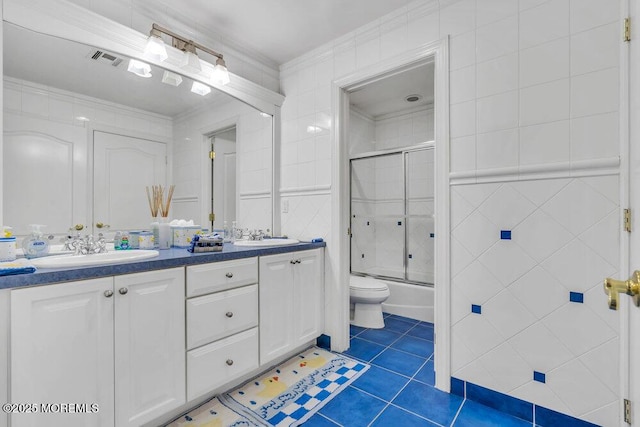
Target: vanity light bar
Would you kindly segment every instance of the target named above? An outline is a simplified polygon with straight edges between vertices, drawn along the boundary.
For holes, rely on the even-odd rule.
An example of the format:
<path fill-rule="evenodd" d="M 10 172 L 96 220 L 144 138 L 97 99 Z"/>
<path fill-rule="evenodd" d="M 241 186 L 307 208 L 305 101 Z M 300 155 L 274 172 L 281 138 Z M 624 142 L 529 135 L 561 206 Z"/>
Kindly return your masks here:
<path fill-rule="evenodd" d="M 200 73 L 201 69 L 196 50 L 197 48 L 217 58 L 213 72 L 211 77 L 211 81 L 222 86 L 230 82 L 229 75 L 223 55 L 192 40 L 183 37 L 155 23 L 153 23 L 145 50 L 145 56 L 160 61 L 164 61 L 168 56 L 160 34 L 166 34 L 172 38 L 172 46 L 184 52 L 185 58 L 183 66 L 190 71 Z"/>

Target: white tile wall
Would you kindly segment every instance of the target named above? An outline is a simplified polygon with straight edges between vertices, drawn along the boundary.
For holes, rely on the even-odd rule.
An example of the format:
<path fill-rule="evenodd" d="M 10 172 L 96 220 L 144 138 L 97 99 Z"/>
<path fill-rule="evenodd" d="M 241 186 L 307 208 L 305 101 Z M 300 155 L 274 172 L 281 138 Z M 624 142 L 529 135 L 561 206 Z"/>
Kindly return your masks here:
<path fill-rule="evenodd" d="M 493 173 L 497 183 L 454 185 L 451 192 L 452 360 L 455 376 L 599 424 L 617 424 L 615 387 L 596 373 L 596 361 L 606 349 L 614 351 L 617 331 L 599 286 L 603 277 L 616 273 L 618 256 L 617 235 L 617 176 L 518 180 L 518 168 L 554 165 L 561 168 L 575 161 L 618 157 L 618 2 L 605 0 L 454 0 L 439 8 L 436 2 L 418 1 L 281 67 L 281 87 L 292 106 L 309 87 L 302 79 L 306 69 L 317 69 L 316 56 L 333 59 L 333 78 L 339 78 L 387 57 L 381 46 L 392 45 L 401 53 L 406 24 L 406 50 L 450 35 L 450 117 L 451 171 L 460 176 Z M 579 333 L 570 338 L 557 323 L 577 327 L 576 318 L 593 327 L 588 338 Z M 285 228 L 304 230 L 321 209 L 299 218 L 288 218 Z M 310 194 L 303 199 L 318 205 L 327 216 L 331 208 L 328 196 Z M 293 107 L 283 109 L 284 123 L 301 119 Z M 569 291 L 584 293 L 584 304 L 569 302 Z M 547 384 L 532 381 L 533 370 L 546 373 Z M 470 313 L 470 304 L 483 304 L 482 315 Z M 500 230 L 512 230 L 512 240 L 500 240 Z M 340 326 L 327 322 L 328 335 Z M 509 369 L 499 369 L 495 361 L 502 361 Z M 328 235 L 331 225 L 327 220 L 323 235 Z M 332 245 L 329 241 L 328 258 L 331 263 Z"/>
<path fill-rule="evenodd" d="M 4 110 L 21 116 L 38 118 L 55 123 L 62 123 L 80 127 L 87 127 L 88 123 L 98 127 L 103 126 L 120 128 L 123 132 L 143 133 L 149 136 L 156 136 L 163 139 L 169 139 L 172 135 L 172 120 L 167 117 L 102 100 L 84 95 L 9 77 L 4 77 Z M 78 116 L 85 116 L 89 121 L 76 120 Z"/>
<path fill-rule="evenodd" d="M 240 228 L 271 229 L 272 208 L 271 204 L 272 148 L 272 117 L 263 117 L 256 109 L 234 99 L 220 96 L 218 100 L 190 114 L 175 119 L 173 153 L 175 166 L 174 181 L 176 188 L 174 196 L 179 202 L 181 198 L 190 198 L 179 208 L 184 212 L 191 212 L 190 218 L 196 213 L 204 213 L 207 201 L 201 197 L 204 180 L 208 179 L 208 168 L 203 170 L 202 156 L 206 153 L 204 146 L 206 135 L 235 122 L 237 129 L 236 147 L 238 207 L 236 222 Z M 283 168 L 283 174 L 290 168 L 298 168 L 298 155 L 286 159 L 287 163 Z M 304 144 L 292 138 L 290 145 L 298 146 Z M 206 224 L 206 214 L 196 220 Z M 288 146 L 283 141 L 283 148 Z"/>

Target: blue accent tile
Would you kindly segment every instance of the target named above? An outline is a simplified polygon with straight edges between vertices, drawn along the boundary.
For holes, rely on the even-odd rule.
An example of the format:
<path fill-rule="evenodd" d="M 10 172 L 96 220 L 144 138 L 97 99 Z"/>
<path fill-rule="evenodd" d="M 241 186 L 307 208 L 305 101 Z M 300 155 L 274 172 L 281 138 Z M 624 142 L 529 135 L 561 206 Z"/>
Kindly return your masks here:
<path fill-rule="evenodd" d="M 359 389 L 367 392 L 386 401 L 390 401 L 406 384 L 409 380 L 408 378 L 373 365 L 366 372 L 352 384 L 352 386 Z"/>
<path fill-rule="evenodd" d="M 414 379 L 432 386 L 435 386 L 435 377 L 434 364 L 433 360 L 430 360 L 415 374 Z"/>
<path fill-rule="evenodd" d="M 470 400 L 466 400 L 463 405 L 461 410 L 455 422 L 455 427 L 490 427 L 494 426 L 507 427 L 517 427 L 532 426 L 532 422 L 523 420 L 496 410 Z"/>
<path fill-rule="evenodd" d="M 350 336 L 352 337 L 357 335 L 362 332 L 366 330 L 367 329 L 359 326 L 351 325 L 350 326 Z"/>
<path fill-rule="evenodd" d="M 415 323 L 410 323 L 406 321 L 400 319 L 392 315 L 386 318 L 385 319 L 385 329 L 403 334 L 405 333 L 415 325 Z"/>
<path fill-rule="evenodd" d="M 319 414 L 315 414 L 310 418 L 304 422 L 304 427 L 335 427 L 339 425 Z"/>
<path fill-rule="evenodd" d="M 316 342 L 318 347 L 329 350 L 331 347 L 331 337 L 327 335 L 323 334 L 317 338 Z"/>
<path fill-rule="evenodd" d="M 382 413 L 371 425 L 373 427 L 387 427 L 391 426 L 414 427 L 436 427 L 438 425 L 405 411 L 402 409 L 389 405 Z"/>
<path fill-rule="evenodd" d="M 465 387 L 465 382 L 462 380 L 458 379 L 454 377 L 451 377 L 450 383 L 451 387 L 451 393 L 459 396 L 464 397 Z"/>
<path fill-rule="evenodd" d="M 501 230 L 500 232 L 500 236 L 502 240 L 511 240 L 512 236 L 511 230 Z"/>
<path fill-rule="evenodd" d="M 551 410 L 540 406 L 536 406 L 535 411 L 536 425 L 546 427 L 598 427 L 597 425 Z"/>
<path fill-rule="evenodd" d="M 352 338 L 350 344 L 350 349 L 343 353 L 367 362 L 374 358 L 377 355 L 385 349 L 385 347 L 380 345 L 356 338 Z"/>
<path fill-rule="evenodd" d="M 363 339 L 387 346 L 391 344 L 401 337 L 401 334 L 396 332 L 390 331 L 383 329 L 368 329 L 359 334 L 357 338 Z"/>
<path fill-rule="evenodd" d="M 542 383 L 546 383 L 546 376 L 544 373 L 536 371 L 533 372 L 533 377 L 534 381 L 540 382 Z"/>
<path fill-rule="evenodd" d="M 466 385 L 466 398 L 514 416 L 528 421 L 533 422 L 533 404 L 489 389 L 467 382 Z"/>
<path fill-rule="evenodd" d="M 571 302 L 580 303 L 584 303 L 584 294 L 579 292 L 570 292 L 570 300 Z"/>
<path fill-rule="evenodd" d="M 471 311 L 472 313 L 481 314 L 481 305 L 472 304 L 471 309 Z"/>
<path fill-rule="evenodd" d="M 392 344 L 391 343 L 391 347 L 400 350 L 419 356 L 426 358 L 430 358 L 434 351 L 434 342 L 425 340 L 411 336 L 406 335 L 403 336 Z"/>
<path fill-rule="evenodd" d="M 411 377 L 415 374 L 425 361 L 427 359 L 389 348 L 370 361 L 371 363 L 385 368 L 397 373 Z"/>
<path fill-rule="evenodd" d="M 433 342 L 434 333 L 434 329 L 433 324 L 427 323 L 420 323 L 408 331 L 407 334 L 408 335 L 428 340 Z"/>
<path fill-rule="evenodd" d="M 320 409 L 320 413 L 330 419 L 340 424 L 354 427 L 367 426 L 385 407 L 387 403 L 352 387 L 348 387 L 332 399 L 327 405 Z"/>
<path fill-rule="evenodd" d="M 439 424 L 447 426 L 450 425 L 463 401 L 461 397 L 440 391 L 430 386 L 412 380 L 393 401 L 392 403 L 405 409 Z"/>

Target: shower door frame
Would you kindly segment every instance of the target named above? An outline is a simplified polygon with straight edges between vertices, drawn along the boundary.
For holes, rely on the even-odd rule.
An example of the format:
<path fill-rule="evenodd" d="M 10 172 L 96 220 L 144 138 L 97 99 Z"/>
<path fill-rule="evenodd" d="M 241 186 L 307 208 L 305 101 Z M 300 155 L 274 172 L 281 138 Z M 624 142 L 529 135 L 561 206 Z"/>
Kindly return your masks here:
<path fill-rule="evenodd" d="M 349 254 L 350 266 L 349 270 L 351 274 L 376 278 L 421 286 L 434 287 L 434 282 L 421 282 L 408 279 L 408 227 L 407 229 L 409 215 L 408 211 L 407 188 L 407 169 L 408 154 L 420 151 L 435 150 L 435 141 L 432 140 L 406 147 L 402 147 L 362 153 L 352 156 L 349 160 L 350 195 L 353 194 L 352 188 L 353 182 L 352 178 L 353 174 L 353 160 L 372 159 L 387 156 L 398 155 L 402 155 L 403 199 L 404 245 L 403 254 L 403 278 L 353 271 L 351 263 L 351 254 L 353 235 L 353 213 L 351 209 L 352 204 L 351 199 L 349 205 L 350 231 Z M 435 173 L 432 178 L 435 188 Z"/>
<path fill-rule="evenodd" d="M 332 82 L 332 144 L 331 233 L 327 245 L 327 260 L 325 280 L 325 304 L 332 308 L 325 324 L 325 333 L 331 336 L 331 350 L 344 352 L 349 346 L 349 232 L 349 156 L 347 150 L 349 122 L 349 92 L 372 82 L 430 62 L 434 62 L 435 115 L 435 233 L 438 237 L 435 242 L 435 252 L 436 256 L 434 278 L 435 310 L 435 352 L 434 357 L 436 376 L 435 388 L 450 392 L 451 364 L 451 314 L 450 205 L 449 73 L 449 36 L 389 58 Z"/>

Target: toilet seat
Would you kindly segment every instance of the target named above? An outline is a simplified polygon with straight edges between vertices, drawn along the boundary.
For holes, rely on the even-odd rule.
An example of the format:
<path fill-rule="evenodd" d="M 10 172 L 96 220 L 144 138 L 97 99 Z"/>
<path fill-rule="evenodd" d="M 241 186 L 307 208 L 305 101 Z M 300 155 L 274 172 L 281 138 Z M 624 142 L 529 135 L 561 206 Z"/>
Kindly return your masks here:
<path fill-rule="evenodd" d="M 360 290 L 372 292 L 388 292 L 388 286 L 382 281 L 369 277 L 354 276 L 350 276 L 350 288 L 354 290 Z"/>

